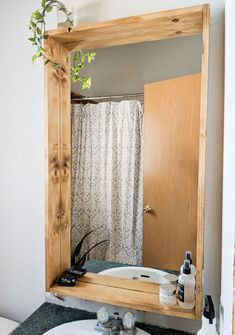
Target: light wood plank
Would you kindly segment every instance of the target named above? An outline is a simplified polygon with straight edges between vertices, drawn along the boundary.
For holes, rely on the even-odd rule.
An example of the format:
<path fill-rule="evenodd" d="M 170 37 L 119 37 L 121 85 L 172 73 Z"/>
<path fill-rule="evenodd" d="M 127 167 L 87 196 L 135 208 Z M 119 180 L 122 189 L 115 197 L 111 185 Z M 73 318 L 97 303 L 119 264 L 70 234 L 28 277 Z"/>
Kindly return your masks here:
<path fill-rule="evenodd" d="M 62 30 L 49 31 L 48 34 L 71 50 L 80 49 L 102 48 L 128 44 L 159 40 L 185 36 L 190 36 L 202 33 L 202 14 L 203 6 L 195 6 L 193 7 L 165 11 L 130 17 L 123 18 L 109 21 L 76 27 L 72 27 Z"/>
<path fill-rule="evenodd" d="M 60 132 L 61 168 L 60 166 L 61 172 L 61 234 L 60 238 L 61 260 L 61 272 L 68 268 L 70 265 L 70 259 L 71 255 L 70 251 L 71 221 L 71 117 L 70 119 L 71 111 L 70 99 L 71 91 L 70 66 L 70 51 L 60 45 L 60 63 L 63 68 L 63 71 L 61 71 L 61 77 L 59 80 L 59 87 L 60 91 L 59 93 L 60 101 L 59 99 L 60 107 Z"/>
<path fill-rule="evenodd" d="M 168 315 L 190 319 L 195 319 L 194 310 L 185 310 L 181 309 L 178 305 L 172 306 L 164 306 L 160 304 L 159 300 L 159 296 L 157 293 L 147 292 L 144 290 L 139 291 L 113 286 L 111 284 L 108 286 L 100 284 L 95 284 L 87 283 L 83 281 L 78 281 L 75 287 L 66 287 L 55 285 L 51 286 L 50 292 L 54 293 L 60 296 L 71 296 L 77 298 L 88 300 L 124 307 L 145 311 L 153 312 Z M 113 280 L 110 278 L 110 282 Z"/>
<path fill-rule="evenodd" d="M 203 5 L 203 26 L 202 41 L 203 45 L 202 56 L 202 63 L 201 94 L 200 128 L 199 151 L 199 161 L 198 184 L 198 199 L 197 222 L 197 249 L 196 266 L 197 270 L 196 283 L 196 288 L 197 292 L 196 299 L 196 315 L 199 320 L 202 310 L 202 302 L 203 292 L 202 281 L 202 277 L 204 254 L 204 230 L 205 194 L 205 176 L 206 142 L 207 113 L 208 105 L 208 78 L 209 56 L 209 46 L 210 24 L 210 5 Z"/>
<path fill-rule="evenodd" d="M 45 68 L 45 100 L 46 140 L 46 192 L 45 196 L 46 200 L 46 242 L 46 290 L 48 290 L 57 276 L 61 273 L 60 242 L 60 128 L 59 105 L 59 83 L 57 77 L 55 68 L 49 63 Z M 47 54 L 53 61 L 58 62 L 59 58 L 59 52 L 60 44 L 49 37 L 45 42 L 44 46 Z"/>
<path fill-rule="evenodd" d="M 159 285 L 157 284 L 152 283 L 140 280 L 134 280 L 123 278 L 115 277 L 111 277 L 107 275 L 103 275 L 91 273 L 88 273 L 78 281 L 91 284 L 95 284 L 105 286 L 120 288 L 133 290 L 136 291 L 143 291 L 147 293 L 153 293 L 158 295 L 159 293 Z"/>
<path fill-rule="evenodd" d="M 70 68 L 70 52 L 57 42 L 51 38 L 45 40 L 45 47 L 48 57 L 55 62 L 60 64 L 63 69 L 57 69 L 50 63 L 45 66 L 45 75 L 46 115 L 47 143 L 46 147 L 47 165 L 46 198 L 46 289 L 48 290 L 54 281 L 64 270 L 70 266 L 70 205 L 71 197 L 70 186 L 71 182 L 70 167 L 71 163 L 70 144 Z"/>

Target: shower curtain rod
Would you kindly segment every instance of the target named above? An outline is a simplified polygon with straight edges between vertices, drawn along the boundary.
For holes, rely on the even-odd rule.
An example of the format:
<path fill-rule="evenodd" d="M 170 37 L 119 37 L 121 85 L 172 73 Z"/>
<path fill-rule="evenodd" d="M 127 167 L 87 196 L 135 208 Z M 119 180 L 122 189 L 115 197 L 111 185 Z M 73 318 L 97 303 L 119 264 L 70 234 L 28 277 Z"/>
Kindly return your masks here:
<path fill-rule="evenodd" d="M 81 97 L 75 98 L 77 97 L 72 97 L 72 100 L 75 101 L 85 101 L 96 100 L 111 99 L 124 98 L 140 96 L 144 96 L 144 93 L 130 93 L 132 94 L 116 95 L 105 96 L 91 97 Z"/>

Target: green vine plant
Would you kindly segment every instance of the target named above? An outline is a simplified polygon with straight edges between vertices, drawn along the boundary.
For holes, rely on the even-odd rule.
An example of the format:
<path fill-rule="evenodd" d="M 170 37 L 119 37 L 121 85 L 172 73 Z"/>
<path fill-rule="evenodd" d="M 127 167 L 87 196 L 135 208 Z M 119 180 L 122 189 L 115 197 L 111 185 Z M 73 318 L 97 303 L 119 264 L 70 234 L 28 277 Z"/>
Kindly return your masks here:
<path fill-rule="evenodd" d="M 45 18 L 47 13 L 50 13 L 53 9 L 55 7 L 60 11 L 64 13 L 66 20 L 63 24 L 67 26 L 72 26 L 73 24 L 72 14 L 61 1 L 53 0 L 41 0 L 41 9 L 37 9 L 32 13 L 29 25 L 29 28 L 32 34 L 32 35 L 29 39 L 36 51 L 32 58 L 33 63 L 39 58 L 43 59 L 45 66 L 49 63 L 53 64 L 55 68 L 62 68 L 59 64 L 54 62 L 45 55 L 45 50 L 43 47 L 43 41 L 50 37 L 46 33 L 46 23 Z M 91 81 L 91 77 L 86 78 L 86 77 L 80 75 L 80 71 L 82 70 L 95 59 L 96 53 L 93 51 L 76 51 L 73 57 L 73 61 L 71 67 L 71 76 L 73 82 L 79 82 L 83 90 L 86 89 L 90 89 L 92 83 Z"/>

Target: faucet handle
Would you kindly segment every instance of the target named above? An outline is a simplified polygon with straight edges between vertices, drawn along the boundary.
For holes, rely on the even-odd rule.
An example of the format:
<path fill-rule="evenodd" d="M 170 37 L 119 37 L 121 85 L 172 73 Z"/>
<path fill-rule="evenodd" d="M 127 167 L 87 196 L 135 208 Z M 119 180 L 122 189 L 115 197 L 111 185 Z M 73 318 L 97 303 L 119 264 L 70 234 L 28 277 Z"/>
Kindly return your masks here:
<path fill-rule="evenodd" d="M 101 307 L 97 312 L 97 318 L 100 323 L 103 324 L 107 323 L 109 320 L 109 314 L 105 306 Z"/>
<path fill-rule="evenodd" d="M 135 327 L 135 320 L 136 322 L 135 314 L 132 312 L 128 311 L 124 314 L 123 319 L 123 326 L 125 330 L 133 330 Z"/>

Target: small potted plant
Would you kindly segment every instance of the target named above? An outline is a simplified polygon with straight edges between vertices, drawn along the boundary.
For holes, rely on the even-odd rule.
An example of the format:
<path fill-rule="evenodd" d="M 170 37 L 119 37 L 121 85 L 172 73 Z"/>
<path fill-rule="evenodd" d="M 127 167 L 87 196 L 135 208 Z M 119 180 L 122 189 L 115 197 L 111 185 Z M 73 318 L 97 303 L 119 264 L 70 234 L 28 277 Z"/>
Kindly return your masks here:
<path fill-rule="evenodd" d="M 73 24 L 72 12 L 68 10 L 64 4 L 60 1 L 54 0 L 42 0 L 41 4 L 41 8 L 36 10 L 32 13 L 31 18 L 29 24 L 29 28 L 32 34 L 32 35 L 29 39 L 36 51 L 32 58 L 33 63 L 39 58 L 43 59 L 45 65 L 52 63 L 55 67 L 60 68 L 59 64 L 54 62 L 45 55 L 45 50 L 43 47 L 43 41 L 49 37 L 46 33 L 46 23 L 45 19 L 47 14 L 50 13 L 55 7 L 60 12 L 62 12 L 65 17 L 64 25 L 68 26 L 72 26 Z M 80 71 L 84 69 L 86 65 L 91 63 L 95 58 L 96 53 L 93 51 L 76 51 L 73 57 L 73 61 L 71 67 L 71 74 L 73 82 L 80 82 L 82 89 L 89 89 L 91 86 L 91 77 L 86 78 L 86 77 L 80 75 Z"/>
<path fill-rule="evenodd" d="M 110 240 L 108 239 L 103 240 L 97 243 L 92 246 L 83 254 L 81 254 L 81 252 L 82 246 L 85 240 L 90 234 L 94 232 L 94 230 L 91 230 L 83 236 L 83 237 L 76 246 L 72 256 L 71 259 L 71 266 L 78 269 L 82 268 L 87 259 L 87 257 L 91 250 L 92 250 L 97 247 L 97 246 L 106 242 L 110 242 Z"/>

